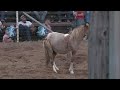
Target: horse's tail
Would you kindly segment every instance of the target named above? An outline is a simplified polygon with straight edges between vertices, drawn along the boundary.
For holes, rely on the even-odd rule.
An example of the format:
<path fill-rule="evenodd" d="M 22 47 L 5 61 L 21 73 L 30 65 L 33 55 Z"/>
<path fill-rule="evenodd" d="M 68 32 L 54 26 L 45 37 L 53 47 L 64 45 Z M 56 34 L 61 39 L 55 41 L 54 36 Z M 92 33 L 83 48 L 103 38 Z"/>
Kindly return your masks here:
<path fill-rule="evenodd" d="M 45 52 L 46 65 L 48 65 L 52 56 L 53 52 L 52 47 L 49 41 L 50 40 L 45 39 L 43 42 L 43 45 Z"/>

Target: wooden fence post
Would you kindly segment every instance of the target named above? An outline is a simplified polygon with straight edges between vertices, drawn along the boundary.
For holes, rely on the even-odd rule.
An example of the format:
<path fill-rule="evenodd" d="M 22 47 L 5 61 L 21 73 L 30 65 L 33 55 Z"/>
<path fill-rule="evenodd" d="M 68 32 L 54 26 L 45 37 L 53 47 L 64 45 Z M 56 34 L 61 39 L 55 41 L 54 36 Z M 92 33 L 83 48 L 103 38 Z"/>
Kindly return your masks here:
<path fill-rule="evenodd" d="M 17 34 L 17 42 L 19 42 L 19 28 L 18 23 L 19 19 L 18 15 L 18 11 L 16 11 L 16 22 Z"/>
<path fill-rule="evenodd" d="M 89 36 L 88 45 L 88 78 L 91 79 L 104 79 L 108 78 L 109 64 L 108 66 L 109 62 L 109 56 L 108 58 L 109 52 L 108 53 L 109 46 L 109 42 L 108 44 L 109 38 L 109 27 L 108 29 L 109 25 L 109 11 L 92 11 L 90 26 Z"/>
<path fill-rule="evenodd" d="M 109 78 L 112 79 L 120 79 L 120 11 L 110 11 L 109 15 L 110 17 L 110 18 L 109 22 L 110 20 L 109 28 L 110 26 L 109 30 L 110 28 L 109 40 L 110 38 L 109 43 Z"/>

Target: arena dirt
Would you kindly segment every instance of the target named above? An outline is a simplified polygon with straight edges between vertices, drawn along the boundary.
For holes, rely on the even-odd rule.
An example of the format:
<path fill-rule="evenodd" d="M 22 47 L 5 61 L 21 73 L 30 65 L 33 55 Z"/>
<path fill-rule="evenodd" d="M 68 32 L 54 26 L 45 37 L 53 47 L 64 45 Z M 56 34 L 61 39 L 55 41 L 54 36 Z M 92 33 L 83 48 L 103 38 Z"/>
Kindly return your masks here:
<path fill-rule="evenodd" d="M 30 42 L 12 43 L 7 44 L 1 43 L 0 44 L 0 79 L 87 79 L 88 77 L 88 66 L 87 62 L 88 52 L 87 41 L 82 41 L 80 45 L 80 47 L 75 57 L 74 66 L 74 70 L 75 74 L 73 75 L 70 74 L 68 70 L 70 61 L 66 59 L 66 55 L 57 55 L 56 58 L 56 64 L 59 68 L 60 69 L 58 73 L 57 74 L 53 72 L 52 67 L 50 65 L 48 69 L 45 65 L 44 52 L 42 41 L 33 41 L 35 42 Z"/>

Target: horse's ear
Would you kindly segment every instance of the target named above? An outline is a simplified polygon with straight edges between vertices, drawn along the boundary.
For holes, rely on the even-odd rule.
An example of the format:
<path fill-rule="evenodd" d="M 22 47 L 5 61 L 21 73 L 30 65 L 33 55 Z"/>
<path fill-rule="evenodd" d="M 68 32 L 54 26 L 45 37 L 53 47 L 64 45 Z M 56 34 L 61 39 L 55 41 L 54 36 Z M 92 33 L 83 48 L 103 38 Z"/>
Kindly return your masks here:
<path fill-rule="evenodd" d="M 89 28 L 89 24 L 87 23 L 83 26 L 88 30 Z"/>
<path fill-rule="evenodd" d="M 89 23 L 87 23 L 86 22 L 85 27 L 89 29 Z"/>

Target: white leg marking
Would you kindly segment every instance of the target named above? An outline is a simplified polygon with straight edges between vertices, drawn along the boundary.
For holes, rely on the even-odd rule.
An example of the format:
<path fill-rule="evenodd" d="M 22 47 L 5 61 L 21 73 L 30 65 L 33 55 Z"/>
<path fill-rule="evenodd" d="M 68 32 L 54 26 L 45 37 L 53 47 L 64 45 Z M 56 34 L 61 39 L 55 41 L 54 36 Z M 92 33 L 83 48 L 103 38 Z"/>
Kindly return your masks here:
<path fill-rule="evenodd" d="M 53 64 L 53 71 L 57 73 L 55 66 Z"/>
<path fill-rule="evenodd" d="M 57 71 L 58 70 L 60 69 L 56 66 L 55 62 L 54 61 L 53 64 Z"/>
<path fill-rule="evenodd" d="M 70 74 L 74 74 L 74 72 L 72 71 L 70 71 Z"/>
<path fill-rule="evenodd" d="M 73 63 L 71 63 L 70 65 L 69 72 L 70 70 L 70 74 L 74 74 L 73 67 Z"/>

